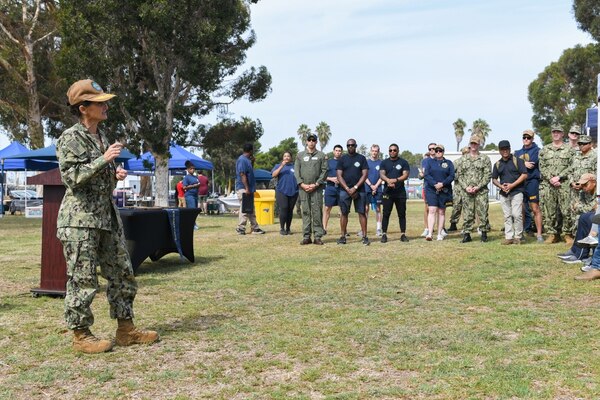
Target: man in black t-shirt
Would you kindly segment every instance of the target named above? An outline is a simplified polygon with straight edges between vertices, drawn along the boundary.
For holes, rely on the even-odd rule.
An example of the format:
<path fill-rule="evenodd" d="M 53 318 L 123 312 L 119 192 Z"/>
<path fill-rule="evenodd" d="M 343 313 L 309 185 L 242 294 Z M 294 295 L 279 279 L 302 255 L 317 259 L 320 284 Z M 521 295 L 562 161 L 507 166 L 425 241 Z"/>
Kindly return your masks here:
<path fill-rule="evenodd" d="M 387 229 L 389 224 L 389 220 L 393 206 L 395 205 L 398 215 L 402 242 L 407 242 L 409 241 L 405 234 L 406 230 L 406 204 L 407 198 L 404 183 L 409 177 L 410 168 L 408 162 L 399 156 L 399 146 L 394 143 L 389 146 L 389 158 L 383 161 L 380 167 L 380 176 L 385 185 L 382 202 L 383 206 L 382 233 L 381 242 L 387 243 Z"/>
<path fill-rule="evenodd" d="M 362 240 L 363 245 L 369 245 L 370 241 L 366 235 L 367 229 L 367 219 L 365 214 L 366 194 L 364 186 L 364 182 L 366 181 L 369 167 L 366 158 L 362 155 L 356 152 L 357 143 L 354 139 L 347 140 L 347 153 L 340 158 L 337 165 L 337 175 L 339 186 L 341 187 L 340 194 L 339 203 L 341 214 L 340 220 L 341 232 L 341 236 L 336 243 L 341 244 L 346 244 L 346 236 L 348 216 L 353 201 L 354 207 L 359 216 L 359 220 L 362 232 L 365 233 Z"/>

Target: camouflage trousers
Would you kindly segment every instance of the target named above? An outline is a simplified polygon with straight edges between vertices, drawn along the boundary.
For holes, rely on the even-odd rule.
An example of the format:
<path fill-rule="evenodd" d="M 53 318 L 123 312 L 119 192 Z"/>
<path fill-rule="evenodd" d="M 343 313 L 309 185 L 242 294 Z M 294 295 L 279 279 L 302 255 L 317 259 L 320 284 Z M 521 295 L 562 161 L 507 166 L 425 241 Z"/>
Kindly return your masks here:
<path fill-rule="evenodd" d="M 453 202 L 452 211 L 450 219 L 450 223 L 453 224 L 458 224 L 462 211 L 463 205 L 463 198 L 462 200 L 463 195 L 457 192 L 460 192 L 457 189 L 453 196 Z"/>
<path fill-rule="evenodd" d="M 488 215 L 489 205 L 488 192 L 486 189 L 485 191 L 481 191 L 474 195 L 471 195 L 465 192 L 461 195 L 463 203 L 462 207 L 463 209 L 463 232 L 467 233 L 471 233 L 475 224 L 475 219 L 477 215 L 479 218 L 479 228 L 481 232 L 487 232 L 489 229 Z"/>
<path fill-rule="evenodd" d="M 551 235 L 556 234 L 560 234 L 559 220 L 559 216 L 562 216 L 562 234 L 572 234 L 573 218 L 570 207 L 571 201 L 571 194 L 570 189 L 566 183 L 562 183 L 560 187 L 556 188 L 552 186 L 547 182 L 544 181 L 540 183 L 540 201 L 542 210 L 543 224 L 545 233 Z"/>
<path fill-rule="evenodd" d="M 94 322 L 94 317 L 91 310 L 91 304 L 98 290 L 98 282 L 97 271 L 98 267 L 103 278 L 107 279 L 107 297 L 110 307 L 110 318 L 133 319 L 133 303 L 137 290 L 137 285 L 134 275 L 129 255 L 125 246 L 125 239 L 121 227 L 115 232 L 91 228 L 68 227 L 58 229 L 57 236 L 62 243 L 67 267 L 67 280 L 64 316 L 69 330 L 89 328 Z"/>
<path fill-rule="evenodd" d="M 303 190 L 299 190 L 299 196 L 301 203 L 302 216 L 303 234 L 304 238 L 310 238 L 313 233 L 315 238 L 321 238 L 324 233 L 322 222 L 323 214 L 323 189 L 318 189 L 311 193 L 308 193 Z"/>

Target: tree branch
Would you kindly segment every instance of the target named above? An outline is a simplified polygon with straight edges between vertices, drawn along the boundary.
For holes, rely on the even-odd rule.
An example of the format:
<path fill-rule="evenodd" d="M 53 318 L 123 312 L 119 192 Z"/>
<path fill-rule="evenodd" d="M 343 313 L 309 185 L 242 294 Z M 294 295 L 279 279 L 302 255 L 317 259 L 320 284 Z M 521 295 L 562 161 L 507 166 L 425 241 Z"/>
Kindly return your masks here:
<path fill-rule="evenodd" d="M 27 83 L 14 67 L 5 59 L 1 56 L 0 57 L 0 66 L 8 72 L 23 88 L 27 88 Z"/>
<path fill-rule="evenodd" d="M 0 27 L 5 33 L 9 38 L 12 41 L 18 45 L 21 46 L 21 43 L 15 38 L 12 35 L 5 27 L 0 21 Z"/>
<path fill-rule="evenodd" d="M 33 43 L 33 45 L 34 45 L 50 36 L 56 32 L 57 30 L 55 29 L 40 38 L 36 39 Z"/>
<path fill-rule="evenodd" d="M 34 15 L 32 20 L 32 24 L 30 29 L 27 35 L 30 39 L 37 24 L 39 16 L 40 6 L 40 0 L 36 0 L 36 7 Z M 25 3 L 24 1 L 23 12 L 23 17 L 25 23 L 25 11 L 26 11 L 25 7 Z"/>

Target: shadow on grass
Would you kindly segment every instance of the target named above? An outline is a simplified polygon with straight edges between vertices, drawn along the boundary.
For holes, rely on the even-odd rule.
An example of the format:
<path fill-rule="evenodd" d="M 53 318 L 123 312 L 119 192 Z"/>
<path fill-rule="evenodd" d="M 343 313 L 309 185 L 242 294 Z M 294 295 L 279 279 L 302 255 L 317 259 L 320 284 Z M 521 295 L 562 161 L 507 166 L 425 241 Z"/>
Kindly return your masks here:
<path fill-rule="evenodd" d="M 222 325 L 224 321 L 232 319 L 232 317 L 221 314 L 215 314 L 211 315 L 192 315 L 182 319 L 178 319 L 168 323 L 153 326 L 152 329 L 155 329 L 160 332 L 161 336 L 168 336 L 173 332 L 185 332 L 206 331 L 217 328 Z"/>
<path fill-rule="evenodd" d="M 135 274 L 137 276 L 153 273 L 162 274 L 167 274 L 181 271 L 196 267 L 203 267 L 225 258 L 224 256 L 212 256 L 210 257 L 195 257 L 195 261 L 192 263 L 186 259 L 182 260 L 178 257 L 163 258 L 154 262 L 150 261 L 146 261 L 139 266 Z"/>

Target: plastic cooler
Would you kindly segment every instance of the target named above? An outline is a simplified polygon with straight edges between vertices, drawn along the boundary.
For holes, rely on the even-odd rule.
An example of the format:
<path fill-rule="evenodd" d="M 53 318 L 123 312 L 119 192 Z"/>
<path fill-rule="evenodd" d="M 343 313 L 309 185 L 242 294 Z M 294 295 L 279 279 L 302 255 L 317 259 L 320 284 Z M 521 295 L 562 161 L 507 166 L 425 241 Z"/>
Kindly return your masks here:
<path fill-rule="evenodd" d="M 257 190 L 254 194 L 254 202 L 256 217 L 257 221 L 259 225 L 270 225 L 274 224 L 275 195 L 275 190 Z"/>

